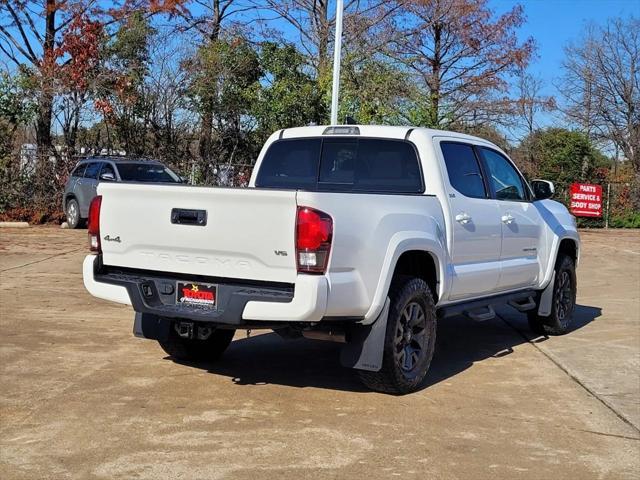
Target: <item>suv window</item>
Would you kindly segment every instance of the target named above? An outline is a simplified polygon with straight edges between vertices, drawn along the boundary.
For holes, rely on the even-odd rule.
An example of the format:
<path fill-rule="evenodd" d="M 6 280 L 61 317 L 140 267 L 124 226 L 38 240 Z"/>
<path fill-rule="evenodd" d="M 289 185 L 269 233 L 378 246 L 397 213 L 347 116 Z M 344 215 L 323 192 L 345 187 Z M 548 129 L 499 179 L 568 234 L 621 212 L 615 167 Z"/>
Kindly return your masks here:
<path fill-rule="evenodd" d="M 149 162 L 132 162 L 130 163 L 118 163 L 117 166 L 122 181 L 142 182 L 175 183 L 180 183 L 181 180 L 179 176 L 162 164 Z"/>
<path fill-rule="evenodd" d="M 448 142 L 441 142 L 440 146 L 442 151 L 450 183 L 455 190 L 468 197 L 475 198 L 486 198 L 487 194 L 484 183 L 482 173 L 472 145 Z"/>
<path fill-rule="evenodd" d="M 527 199 L 522 179 L 511 163 L 502 155 L 491 149 L 482 147 L 481 149 L 485 162 L 492 187 L 498 200 L 509 200 L 522 201 Z"/>
<path fill-rule="evenodd" d="M 90 163 L 89 163 L 84 174 L 84 178 L 86 178 L 97 179 L 101 167 L 101 163 L 99 162 L 92 162 Z"/>
<path fill-rule="evenodd" d="M 421 172 L 416 151 L 410 143 L 405 141 L 367 138 L 331 138 L 323 138 L 287 140 L 274 142 L 265 155 L 256 180 L 256 186 L 271 188 L 293 188 L 326 191 L 333 191 L 383 193 L 420 193 L 424 190 Z"/>
<path fill-rule="evenodd" d="M 77 165 L 71 174 L 71 176 L 76 177 L 83 177 L 87 166 L 86 162 L 81 164 Z"/>
<path fill-rule="evenodd" d="M 102 169 L 100 173 L 100 175 L 107 173 L 111 173 L 115 179 L 116 177 L 114 169 L 111 164 L 107 163 L 103 163 Z"/>

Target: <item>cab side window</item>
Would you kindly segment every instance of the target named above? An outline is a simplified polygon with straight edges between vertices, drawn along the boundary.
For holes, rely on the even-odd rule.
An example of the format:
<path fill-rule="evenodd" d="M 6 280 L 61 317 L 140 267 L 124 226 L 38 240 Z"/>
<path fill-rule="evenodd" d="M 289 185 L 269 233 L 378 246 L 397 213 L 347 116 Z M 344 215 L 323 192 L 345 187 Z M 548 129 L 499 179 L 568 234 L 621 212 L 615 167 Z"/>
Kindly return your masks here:
<path fill-rule="evenodd" d="M 522 179 L 515 168 L 504 156 L 493 150 L 482 147 L 481 149 L 488 172 L 490 183 L 495 193 L 496 199 L 500 200 L 527 201 L 527 196 Z"/>
<path fill-rule="evenodd" d="M 488 197 L 479 163 L 472 146 L 467 144 L 448 142 L 441 142 L 440 146 L 443 154 L 450 183 L 455 190 L 467 197 L 474 198 L 486 198 Z"/>

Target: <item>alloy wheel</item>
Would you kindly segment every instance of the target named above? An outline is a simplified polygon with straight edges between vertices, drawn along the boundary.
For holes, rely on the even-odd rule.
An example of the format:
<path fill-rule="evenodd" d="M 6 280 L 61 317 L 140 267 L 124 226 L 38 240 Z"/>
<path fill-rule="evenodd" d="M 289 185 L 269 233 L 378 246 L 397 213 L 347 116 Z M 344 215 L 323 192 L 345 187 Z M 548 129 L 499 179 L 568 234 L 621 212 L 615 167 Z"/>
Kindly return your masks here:
<path fill-rule="evenodd" d="M 427 348 L 426 314 L 423 306 L 416 302 L 410 302 L 404 308 L 397 324 L 394 340 L 394 344 L 396 357 L 396 362 L 404 374 L 410 376 L 415 373 L 425 357 Z"/>
<path fill-rule="evenodd" d="M 67 208 L 67 216 L 68 222 L 70 225 L 74 225 L 77 223 L 78 215 L 78 211 L 77 204 L 74 202 L 70 202 L 70 203 Z"/>
<path fill-rule="evenodd" d="M 573 299 L 572 284 L 570 274 L 565 270 L 559 275 L 557 289 L 555 304 L 558 320 L 564 322 L 567 316 L 570 314 L 573 307 Z"/>

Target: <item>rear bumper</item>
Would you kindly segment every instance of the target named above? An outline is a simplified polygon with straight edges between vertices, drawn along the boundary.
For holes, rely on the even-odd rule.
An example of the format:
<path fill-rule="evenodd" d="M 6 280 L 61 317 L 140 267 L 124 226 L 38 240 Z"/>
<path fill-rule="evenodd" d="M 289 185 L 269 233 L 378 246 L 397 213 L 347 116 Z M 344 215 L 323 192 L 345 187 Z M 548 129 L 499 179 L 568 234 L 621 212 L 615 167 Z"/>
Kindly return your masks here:
<path fill-rule="evenodd" d="M 88 255 L 83 262 L 83 278 L 86 289 L 95 297 L 119 303 L 132 305 L 136 312 L 171 318 L 187 319 L 224 325 L 242 326 L 244 324 L 256 322 L 316 322 L 322 320 L 327 309 L 328 283 L 324 276 L 306 275 L 297 276 L 295 285 L 252 283 L 228 279 L 203 278 L 196 276 L 191 278 L 159 272 L 141 271 L 132 271 L 125 269 L 103 268 L 100 263 L 100 257 L 96 255 Z M 174 288 L 177 280 L 204 281 L 219 284 L 219 304 L 216 310 L 204 310 L 200 308 L 176 304 Z"/>

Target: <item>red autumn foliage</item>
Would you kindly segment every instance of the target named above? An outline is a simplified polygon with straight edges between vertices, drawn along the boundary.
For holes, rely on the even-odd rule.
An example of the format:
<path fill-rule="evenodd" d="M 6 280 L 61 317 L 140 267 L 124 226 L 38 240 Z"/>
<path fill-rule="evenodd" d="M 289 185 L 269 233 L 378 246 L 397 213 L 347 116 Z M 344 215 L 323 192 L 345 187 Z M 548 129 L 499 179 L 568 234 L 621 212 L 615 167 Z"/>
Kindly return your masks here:
<path fill-rule="evenodd" d="M 184 4 L 186 3 L 185 0 L 149 0 L 148 10 L 152 13 L 163 13 L 171 15 L 186 11 Z"/>
<path fill-rule="evenodd" d="M 91 20 L 85 15 L 79 15 L 74 17 L 62 38 L 61 44 L 58 49 L 60 56 L 68 55 L 70 59 L 61 65 L 61 76 L 66 82 L 69 87 L 84 91 L 88 88 L 90 80 L 99 66 L 100 56 L 100 44 L 104 31 L 103 25 L 97 21 Z"/>
<path fill-rule="evenodd" d="M 105 99 L 99 98 L 94 101 L 94 108 L 107 118 L 113 114 L 113 107 L 109 101 Z"/>

